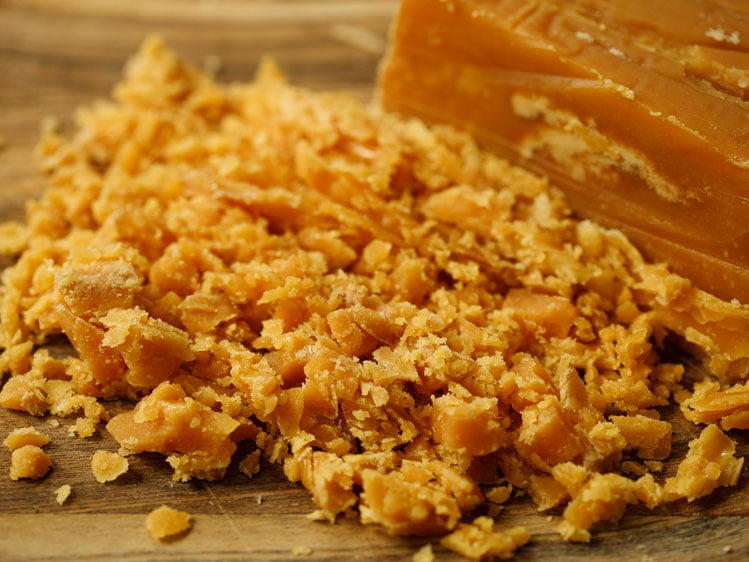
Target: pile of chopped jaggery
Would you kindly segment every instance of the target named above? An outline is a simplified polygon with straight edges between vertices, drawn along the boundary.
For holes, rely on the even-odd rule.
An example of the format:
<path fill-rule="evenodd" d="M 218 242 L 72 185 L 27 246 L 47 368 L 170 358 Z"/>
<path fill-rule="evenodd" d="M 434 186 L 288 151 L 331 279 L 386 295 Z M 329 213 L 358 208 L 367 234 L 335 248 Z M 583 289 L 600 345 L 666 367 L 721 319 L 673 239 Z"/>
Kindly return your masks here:
<path fill-rule="evenodd" d="M 358 517 L 396 534 L 445 535 L 444 545 L 472 558 L 507 555 L 530 539 L 525 528 L 498 530 L 482 506 L 510 501 L 522 489 L 542 511 L 564 507 L 560 533 L 567 540 L 588 541 L 595 523 L 620 519 L 628 504 L 654 505 L 699 497 L 737 482 L 743 463 L 726 431 L 749 426 L 749 307 L 716 299 L 659 265 L 648 264 L 621 234 L 573 217 L 560 193 L 543 179 L 482 151 L 465 132 L 396 117 L 341 93 L 315 93 L 289 86 L 272 63 L 263 64 L 254 83 L 223 85 L 182 62 L 157 39 L 149 39 L 131 61 L 112 98 L 80 110 L 70 139 L 48 130 L 37 149 L 50 184 L 42 199 L 29 205 L 26 223 L 2 226 L 0 248 L 18 260 L 3 272 L 0 307 L 0 369 L 6 374 L 0 405 L 35 415 L 78 416 L 77 432 L 85 437 L 102 421 L 127 454 L 148 451 L 164 454 L 177 480 L 222 478 L 241 440 L 258 446 L 240 465 L 250 475 L 259 469 L 260 454 L 310 491 L 318 508 L 314 518 Z M 659 478 L 658 468 L 671 453 L 671 426 L 658 409 L 677 402 L 687 419 L 706 426 L 673 477 Z M 685 366 L 660 358 L 665 340 L 676 340 L 705 366 L 699 377 L 685 377 Z M 61 359 L 43 346 L 61 333 L 77 352 Z M 132 399 L 133 409 L 110 418 L 107 400 Z"/>

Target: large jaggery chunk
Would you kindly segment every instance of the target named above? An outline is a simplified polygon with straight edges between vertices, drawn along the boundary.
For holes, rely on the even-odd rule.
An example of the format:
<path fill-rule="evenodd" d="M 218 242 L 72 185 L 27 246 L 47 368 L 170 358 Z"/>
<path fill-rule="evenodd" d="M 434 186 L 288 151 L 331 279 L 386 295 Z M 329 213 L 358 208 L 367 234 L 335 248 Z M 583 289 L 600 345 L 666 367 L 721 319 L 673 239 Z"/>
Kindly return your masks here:
<path fill-rule="evenodd" d="M 497 0 L 404 0 L 394 27 L 390 51 L 381 68 L 380 97 L 386 108 L 433 121 L 455 123 L 471 131 L 487 148 L 546 174 L 566 194 L 577 213 L 625 232 L 649 258 L 665 262 L 698 286 L 725 299 L 749 302 L 749 88 L 749 5 L 739 1 L 697 0 L 679 4 L 665 0 L 625 2 L 598 0 Z"/>

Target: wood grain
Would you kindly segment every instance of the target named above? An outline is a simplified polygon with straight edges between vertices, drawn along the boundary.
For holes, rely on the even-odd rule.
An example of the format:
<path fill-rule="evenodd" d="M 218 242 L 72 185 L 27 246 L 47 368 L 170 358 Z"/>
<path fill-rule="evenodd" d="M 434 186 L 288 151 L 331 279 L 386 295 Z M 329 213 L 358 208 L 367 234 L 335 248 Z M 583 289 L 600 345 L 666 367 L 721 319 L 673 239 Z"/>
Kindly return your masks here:
<path fill-rule="evenodd" d="M 0 155 L 0 220 L 22 218 L 25 202 L 41 194 L 45 184 L 32 155 L 42 118 L 53 116 L 69 131 L 75 107 L 109 94 L 126 60 L 149 33 L 160 33 L 187 61 L 217 68 L 222 81 L 250 80 L 259 59 L 267 53 L 276 58 L 294 83 L 316 89 L 350 89 L 363 98 L 369 98 L 395 4 L 392 0 L 330 1 L 242 1 L 136 0 L 129 2 L 90 0 L 0 0 L 0 136 L 5 140 Z M 103 430 L 87 441 L 67 435 L 73 420 L 62 420 L 61 427 L 50 426 L 49 421 L 0 410 L 0 436 L 12 428 L 33 425 L 52 435 L 48 448 L 55 469 L 39 482 L 13 482 L 1 476 L 8 473 L 10 454 L 0 451 L 0 560 L 105 560 L 109 561 L 226 560 L 409 560 L 418 548 L 434 539 L 388 537 L 381 529 L 345 520 L 333 525 L 310 522 L 305 516 L 314 508 L 306 490 L 288 483 L 279 468 L 267 466 L 251 481 L 234 467 L 222 482 L 173 484 L 169 466 L 157 455 L 131 457 L 131 470 L 124 478 L 106 485 L 96 483 L 90 470 L 90 458 L 97 449 L 116 450 L 116 443 Z M 648 513 L 644 508 L 633 509 L 620 525 L 600 530 L 590 545 L 564 544 L 553 530 L 560 514 L 538 514 L 527 499 L 509 505 L 499 522 L 507 525 L 524 524 L 534 535 L 533 541 L 516 555 L 516 560 L 749 560 L 749 485 L 743 476 L 739 486 L 694 503 L 680 503 Z M 193 530 L 179 541 L 158 544 L 146 534 L 144 514 L 164 503 L 194 514 Z M 675 460 L 666 465 L 663 476 L 671 475 L 687 444 L 700 430 L 676 418 Z M 55 489 L 69 483 L 74 493 L 62 507 L 55 502 Z M 461 559 L 435 545 L 436 560 L 448 562 Z M 737 433 L 741 454 L 749 453 L 746 434 Z M 294 547 L 309 547 L 311 554 L 303 558 L 293 554 Z M 115 413 L 122 405 L 112 404 L 109 408 Z"/>

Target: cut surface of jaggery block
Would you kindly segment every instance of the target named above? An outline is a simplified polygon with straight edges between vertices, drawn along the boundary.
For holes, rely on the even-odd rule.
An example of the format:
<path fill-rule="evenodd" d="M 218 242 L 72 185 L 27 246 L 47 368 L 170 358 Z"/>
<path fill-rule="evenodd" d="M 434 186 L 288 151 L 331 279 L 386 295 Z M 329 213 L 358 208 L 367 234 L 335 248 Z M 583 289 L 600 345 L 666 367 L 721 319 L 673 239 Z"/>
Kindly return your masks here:
<path fill-rule="evenodd" d="M 668 1 L 542 0 L 404 0 L 395 22 L 390 49 L 380 71 L 379 96 L 387 109 L 433 121 L 456 124 L 470 131 L 485 147 L 543 174 L 564 191 L 576 213 L 624 231 L 650 259 L 664 262 L 702 288 L 723 298 L 749 302 L 749 33 L 749 4 L 738 1 L 693 0 L 682 4 Z"/>

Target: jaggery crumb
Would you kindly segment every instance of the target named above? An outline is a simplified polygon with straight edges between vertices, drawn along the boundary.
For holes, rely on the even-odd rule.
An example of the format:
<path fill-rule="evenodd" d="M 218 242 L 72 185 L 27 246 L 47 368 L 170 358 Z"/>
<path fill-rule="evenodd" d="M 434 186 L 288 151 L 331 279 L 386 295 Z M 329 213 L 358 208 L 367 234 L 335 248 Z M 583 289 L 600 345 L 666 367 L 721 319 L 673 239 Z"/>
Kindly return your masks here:
<path fill-rule="evenodd" d="M 76 435 L 81 438 L 87 438 L 93 436 L 96 431 L 97 424 L 92 419 L 84 417 L 77 418 L 74 424 L 68 428 L 68 432 L 71 437 Z"/>
<path fill-rule="evenodd" d="M 96 480 L 100 483 L 104 483 L 111 482 L 127 472 L 129 468 L 129 460 L 115 452 L 115 453 L 102 450 L 98 450 L 93 455 L 91 464 L 93 473 Z"/>
<path fill-rule="evenodd" d="M 191 526 L 191 514 L 184 512 L 170 507 L 166 505 L 162 505 L 149 513 L 146 518 L 146 526 L 150 534 L 154 539 L 161 540 L 169 539 L 177 537 L 187 532 Z"/>
<path fill-rule="evenodd" d="M 736 482 L 744 464 L 726 431 L 749 427 L 749 307 L 705 294 L 661 265 L 648 263 L 621 233 L 573 216 L 562 194 L 544 179 L 481 150 L 466 132 L 391 115 L 341 93 L 316 93 L 290 86 L 273 63 L 264 62 L 254 83 L 225 86 L 183 62 L 158 39 L 148 39 L 129 65 L 111 100 L 81 109 L 78 129 L 68 138 L 47 128 L 37 149 L 50 182 L 42 198 L 30 206 L 26 222 L 0 227 L 0 250 L 17 258 L 4 272 L 0 297 L 0 372 L 9 374 L 0 392 L 0 406 L 39 416 L 78 416 L 72 431 L 84 438 L 101 422 L 127 453 L 155 452 L 164 456 L 178 481 L 222 478 L 244 440 L 255 451 L 238 465 L 250 477 L 267 461 L 309 490 L 317 507 L 311 518 L 359 517 L 397 534 L 447 534 L 446 543 L 470 557 L 505 556 L 528 540 L 525 529 L 495 532 L 490 518 L 462 523 L 479 505 L 501 520 L 502 505 L 526 494 L 541 512 L 555 508 L 564 513 L 558 532 L 567 540 L 588 541 L 599 523 L 618 520 L 630 504 L 655 505 L 694 498 Z M 707 426 L 673 476 L 658 482 L 653 475 L 672 457 L 673 425 L 659 416 L 662 407 L 677 403 L 686 420 Z M 694 375 L 661 351 L 673 333 L 705 368 Z M 100 452 L 94 469 L 105 482 L 128 468 L 124 455 Z M 76 351 L 67 358 L 52 357 L 43 347 L 46 339 L 63 333 Z M 104 405 L 111 399 L 130 400 L 132 406 L 111 419 Z"/>
<path fill-rule="evenodd" d="M 56 501 L 59 505 L 63 505 L 70 497 L 72 493 L 72 487 L 68 484 L 64 484 L 58 488 L 55 492 Z"/>
<path fill-rule="evenodd" d="M 28 479 L 40 479 L 44 477 L 50 469 L 52 465 L 51 457 L 39 447 L 34 445 L 24 445 L 12 451 L 11 457 L 10 476 L 11 480 Z"/>

